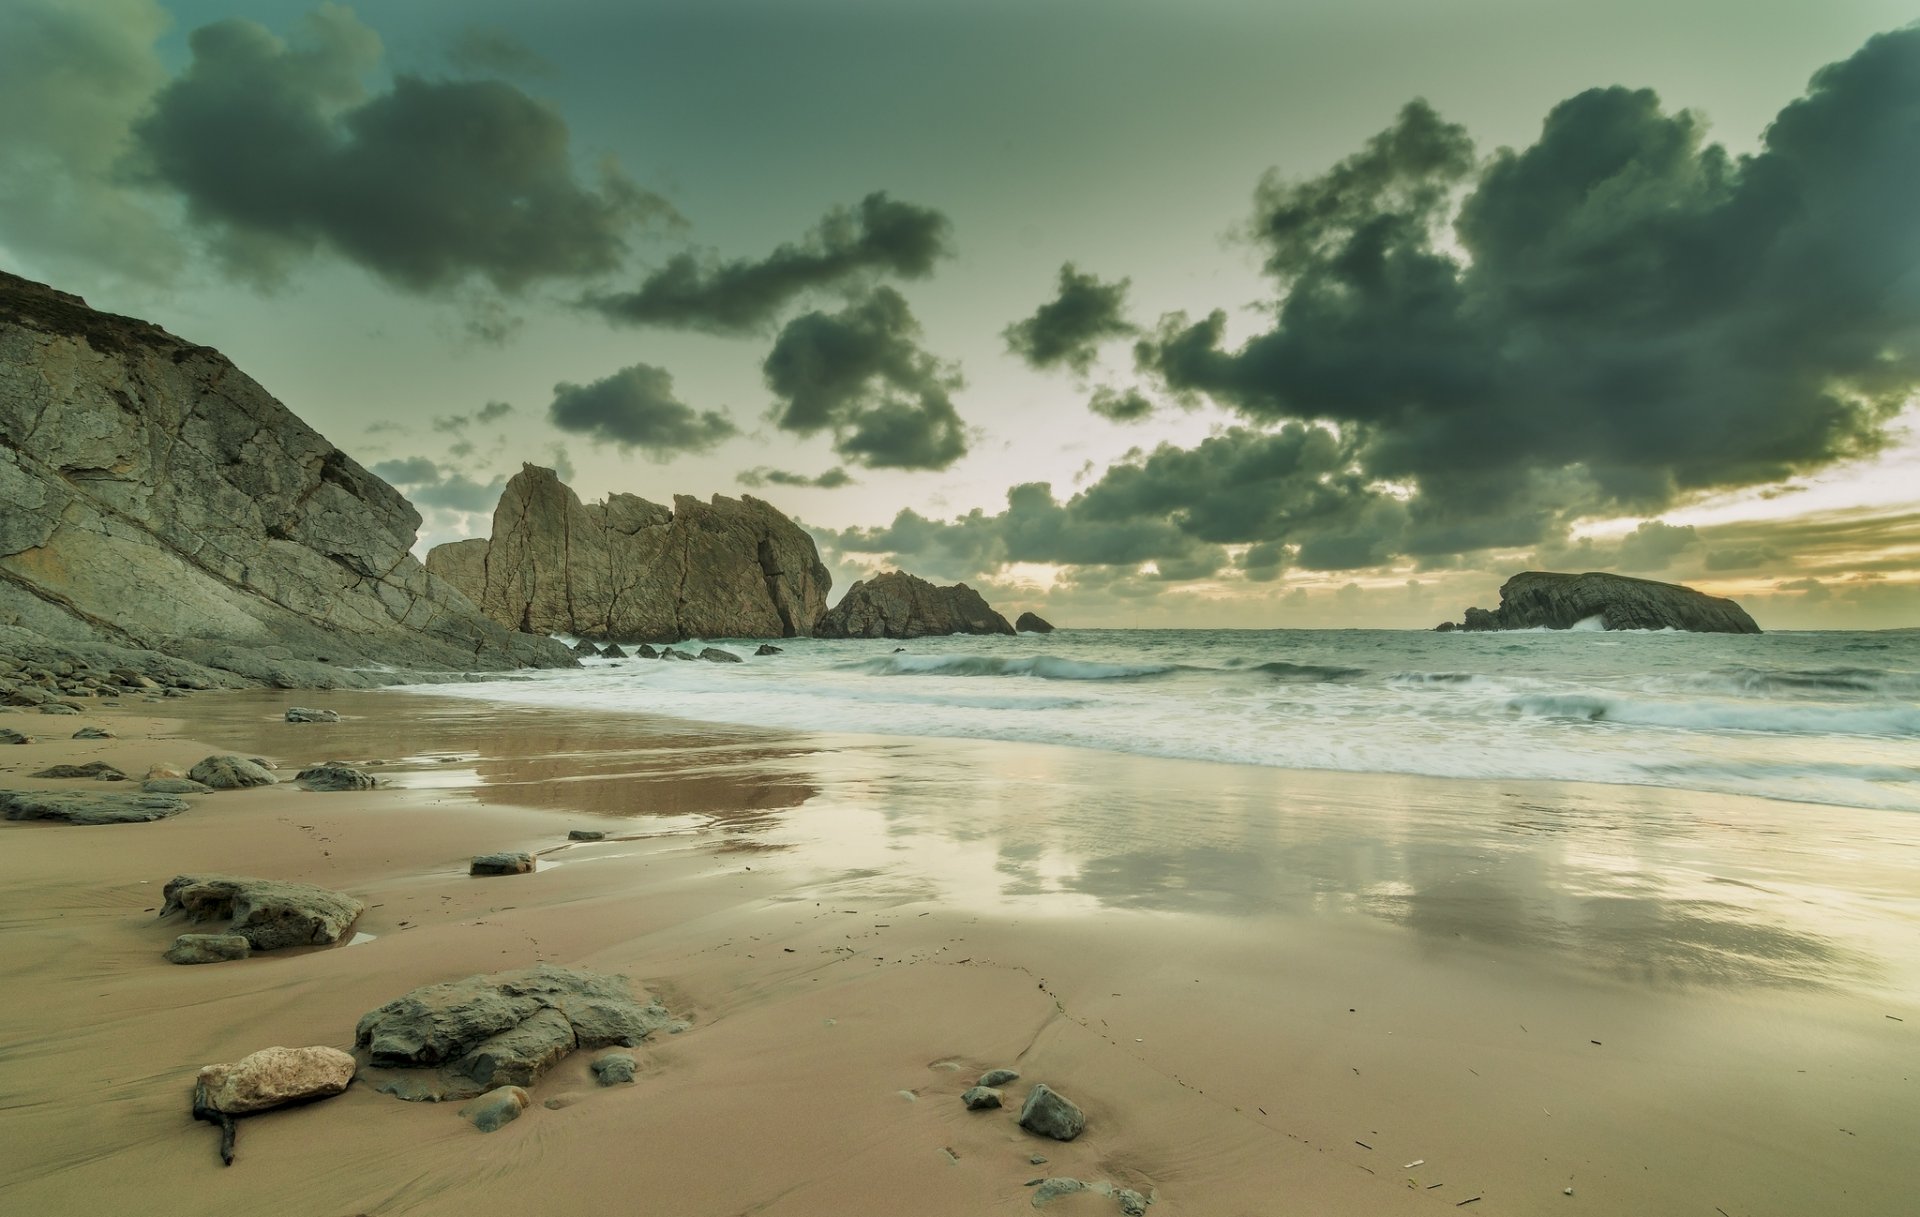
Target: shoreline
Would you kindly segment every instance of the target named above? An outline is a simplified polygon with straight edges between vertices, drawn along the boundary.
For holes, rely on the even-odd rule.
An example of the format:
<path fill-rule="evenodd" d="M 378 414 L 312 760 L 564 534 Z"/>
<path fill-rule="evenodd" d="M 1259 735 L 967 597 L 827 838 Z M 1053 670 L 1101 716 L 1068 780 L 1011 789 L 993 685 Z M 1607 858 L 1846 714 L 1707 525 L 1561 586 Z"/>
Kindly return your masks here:
<path fill-rule="evenodd" d="M 0 1201 L 55 1210 L 79 1196 L 159 1213 L 201 1211 L 209 1194 L 242 1211 L 337 1213 L 493 1213 L 658 1196 L 677 1212 L 1027 1212 L 1033 1174 L 1065 1174 L 1158 1194 L 1153 1212 L 1437 1212 L 1479 1193 L 1477 1212 L 1709 1212 L 1902 1211 L 1920 1180 L 1901 1135 L 1914 1106 L 1910 1037 L 1920 1022 L 1912 942 L 1919 834 L 1884 812 L 1886 855 L 1870 868 L 1865 839 L 1820 833 L 1828 808 L 1645 788 L 1385 777 L 1119 756 L 1056 747 L 666 724 L 637 715 L 544 711 L 385 690 L 326 694 L 244 691 L 75 718 L 19 715 L 41 730 L 98 721 L 124 738 L 7 748 L 8 786 L 92 787 L 17 779 L 30 762 L 258 750 L 293 761 L 380 759 L 393 784 L 367 793 L 221 792 L 157 824 L 78 828 L 6 823 L 4 1056 L 12 1074 L 0 1127 L 30 1165 L 0 1171 Z M 352 1088 L 337 1100 L 245 1120 L 238 1164 L 222 1173 L 208 1131 L 185 1112 L 193 1068 L 275 1043 L 348 1044 L 357 1015 L 415 986 L 542 960 L 629 973 L 693 1021 L 689 1033 L 643 1048 L 640 1085 L 597 1091 L 578 1052 L 535 1088 L 535 1099 L 582 1094 L 483 1139 L 450 1111 Z M 158 957 L 179 926 L 144 912 L 174 870 L 222 870 L 317 882 L 365 898 L 361 944 L 182 969 Z M 999 1113 L 966 1113 L 955 1097 L 977 1070 L 1009 1063 L 1071 1095 L 1091 1117 L 1079 1142 L 1040 1145 Z M 534 875 L 469 880 L 467 855 L 522 846 L 554 850 Z M 293 699 L 343 710 L 343 724 L 275 723 Z M 1049 1204 L 1053 1213 L 1115 1212 L 1112 1198 L 1082 1193 Z M 607 842 L 562 847 L 568 827 L 616 828 Z"/>

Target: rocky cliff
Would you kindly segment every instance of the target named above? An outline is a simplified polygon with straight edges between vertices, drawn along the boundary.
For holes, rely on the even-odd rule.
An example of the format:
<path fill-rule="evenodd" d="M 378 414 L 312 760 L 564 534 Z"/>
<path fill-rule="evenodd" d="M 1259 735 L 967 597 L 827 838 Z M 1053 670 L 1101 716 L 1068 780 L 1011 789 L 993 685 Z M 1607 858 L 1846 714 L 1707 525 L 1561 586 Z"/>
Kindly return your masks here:
<path fill-rule="evenodd" d="M 0 272 L 0 627 L 57 645 L 162 653 L 254 680 L 287 685 L 365 684 L 392 677 L 352 670 L 384 665 L 420 671 L 566 664 L 572 661 L 552 641 L 517 635 L 483 618 L 463 595 L 432 577 L 409 553 L 421 518 L 401 495 L 326 441 L 217 352 L 140 321 L 97 312 L 76 296 Z"/>
<path fill-rule="evenodd" d="M 942 587 L 897 570 L 855 583 L 837 605 L 817 622 L 814 633 L 823 638 L 908 638 L 954 634 L 1013 634 L 1015 630 L 1002 615 L 992 609 L 980 594 L 963 583 Z"/>
<path fill-rule="evenodd" d="M 625 493 L 586 505 L 549 469 L 528 465 L 509 482 L 495 511 L 491 538 L 444 544 L 428 553 L 427 570 L 464 591 L 493 621 L 523 630 L 629 641 L 673 642 L 691 638 L 805 636 L 823 611 L 831 581 L 810 536 L 769 504 L 754 498 L 676 496 L 672 509 Z"/>
<path fill-rule="evenodd" d="M 1468 608 L 1463 624 L 1446 623 L 1440 629 L 1491 630 L 1537 628 L 1564 629 L 1595 618 L 1608 630 L 1657 629 L 1750 634 L 1761 633 L 1760 628 L 1738 604 L 1682 586 L 1605 573 L 1568 574 L 1526 571 L 1509 579 L 1500 589 L 1501 603 L 1497 610 Z"/>

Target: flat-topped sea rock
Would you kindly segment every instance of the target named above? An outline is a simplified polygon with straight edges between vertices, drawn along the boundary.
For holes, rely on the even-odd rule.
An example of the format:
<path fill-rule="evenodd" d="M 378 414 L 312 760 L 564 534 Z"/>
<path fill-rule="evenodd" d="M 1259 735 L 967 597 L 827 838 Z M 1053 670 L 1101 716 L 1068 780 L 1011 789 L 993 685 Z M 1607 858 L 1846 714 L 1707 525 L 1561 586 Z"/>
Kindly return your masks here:
<path fill-rule="evenodd" d="M 227 933 L 245 937 L 254 951 L 332 944 L 342 937 L 366 906 L 359 899 L 310 884 L 222 875 L 178 875 L 164 886 L 161 918 L 183 912 L 190 921 L 231 920 Z"/>
<path fill-rule="evenodd" d="M 46 820 L 81 826 L 94 826 L 159 820 L 186 811 L 189 805 L 184 799 L 165 793 L 88 793 L 0 791 L 0 812 L 7 820 Z"/>
<path fill-rule="evenodd" d="M 363 1016 L 356 1029 L 356 1044 L 375 1071 L 377 1087 L 410 1100 L 467 1098 L 501 1084 L 530 1085 L 572 1050 L 634 1046 L 675 1020 L 659 1003 L 637 998 L 625 977 L 540 964 L 532 968 L 485 975 L 415 989 Z"/>
<path fill-rule="evenodd" d="M 821 638 L 885 638 L 902 639 L 951 634 L 1014 634 L 1013 626 L 965 583 L 941 587 L 904 572 L 892 571 L 853 584 L 841 601 L 818 621 L 813 632 Z"/>
<path fill-rule="evenodd" d="M 473 876 L 492 876 L 515 875 L 531 873 L 535 868 L 535 859 L 529 852 L 509 851 L 476 856 L 471 859 L 469 874 Z"/>
<path fill-rule="evenodd" d="M 1600 572 L 1577 574 L 1525 572 L 1511 577 L 1500 589 L 1501 605 L 1495 610 L 1468 608 L 1462 623 L 1447 623 L 1439 628 L 1476 631 L 1542 628 L 1568 629 L 1591 621 L 1608 630 L 1673 630 L 1757 635 L 1761 630 L 1748 613 L 1732 600 L 1714 597 L 1684 586 Z"/>

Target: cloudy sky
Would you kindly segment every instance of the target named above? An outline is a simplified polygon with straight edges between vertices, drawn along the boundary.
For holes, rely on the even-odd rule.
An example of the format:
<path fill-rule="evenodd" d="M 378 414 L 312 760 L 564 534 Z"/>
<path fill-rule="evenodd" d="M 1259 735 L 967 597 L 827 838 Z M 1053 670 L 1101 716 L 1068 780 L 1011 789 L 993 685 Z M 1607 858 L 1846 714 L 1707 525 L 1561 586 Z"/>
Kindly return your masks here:
<path fill-rule="evenodd" d="M 1770 0 L 1183 0 L 387 0 L 358 7 L 275 0 L 7 0 L 0 26 L 0 265 L 220 348 L 325 435 L 409 494 L 425 516 L 422 544 L 486 533 L 501 484 L 525 460 L 557 467 L 582 495 L 758 494 L 812 527 L 840 585 L 882 566 L 984 586 L 995 605 L 1081 625 L 1426 626 L 1482 603 L 1517 569 L 1603 569 L 1691 583 L 1739 598 L 1773 628 L 1920 626 L 1920 32 L 1908 2 Z"/>

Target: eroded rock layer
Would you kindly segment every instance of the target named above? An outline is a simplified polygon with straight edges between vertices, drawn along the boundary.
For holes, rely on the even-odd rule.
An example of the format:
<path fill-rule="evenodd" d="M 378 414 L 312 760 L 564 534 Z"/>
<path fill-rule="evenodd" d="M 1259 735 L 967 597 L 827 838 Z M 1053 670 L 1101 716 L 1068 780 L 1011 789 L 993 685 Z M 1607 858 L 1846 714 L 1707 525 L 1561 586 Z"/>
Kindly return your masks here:
<path fill-rule="evenodd" d="M 143 321 L 97 312 L 76 296 L 0 272 L 0 622 L 59 644 L 113 646 L 160 653 L 275 684 L 366 684 L 377 679 L 353 671 L 383 665 L 415 670 L 457 670 L 571 662 L 551 641 L 517 634 L 483 617 L 464 596 L 430 575 L 409 553 L 421 518 L 401 495 L 321 437 L 217 351 L 187 342 Z"/>

